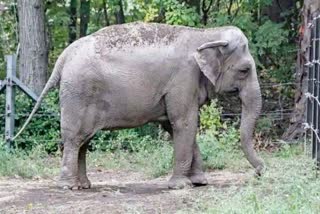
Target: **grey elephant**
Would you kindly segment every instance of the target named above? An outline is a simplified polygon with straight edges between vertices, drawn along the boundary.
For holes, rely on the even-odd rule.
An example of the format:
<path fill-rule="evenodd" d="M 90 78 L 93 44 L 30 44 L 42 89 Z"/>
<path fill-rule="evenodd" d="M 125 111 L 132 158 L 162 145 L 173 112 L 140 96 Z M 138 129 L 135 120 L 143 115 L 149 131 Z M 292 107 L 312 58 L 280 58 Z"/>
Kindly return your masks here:
<path fill-rule="evenodd" d="M 60 83 L 61 131 L 61 135 L 64 146 L 59 186 L 70 189 L 77 188 L 90 188 L 91 184 L 86 173 L 86 153 L 88 144 L 98 130 L 109 130 L 136 127 L 147 123 L 156 121 L 161 123 L 165 129 L 171 133 L 174 141 L 174 167 L 173 174 L 168 184 L 169 188 L 177 189 L 190 185 L 206 185 L 207 181 L 202 168 L 202 161 L 196 139 L 198 116 L 198 110 L 204 104 L 216 93 L 238 93 L 242 102 L 242 116 L 240 129 L 241 139 L 241 145 L 247 159 L 259 175 L 264 167 L 263 161 L 258 157 L 253 147 L 253 134 L 255 123 L 260 112 L 262 100 L 254 61 L 248 47 L 248 41 L 242 31 L 235 27 L 223 27 L 207 29 L 200 29 L 178 26 L 171 26 L 163 24 L 150 24 L 138 22 L 107 27 L 78 40 L 65 49 L 58 59 L 51 76 L 28 119 L 19 134 L 25 127 L 39 107 L 41 102 L 50 89 Z"/>

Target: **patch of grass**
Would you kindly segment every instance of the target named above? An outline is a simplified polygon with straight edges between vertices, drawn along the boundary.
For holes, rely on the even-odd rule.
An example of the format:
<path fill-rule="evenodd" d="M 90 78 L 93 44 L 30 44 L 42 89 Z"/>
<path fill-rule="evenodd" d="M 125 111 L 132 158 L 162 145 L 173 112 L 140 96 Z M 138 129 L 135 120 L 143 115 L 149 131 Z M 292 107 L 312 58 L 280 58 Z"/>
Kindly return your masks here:
<path fill-rule="evenodd" d="M 205 169 L 209 170 L 216 169 L 223 169 L 227 167 L 237 167 L 243 158 L 242 152 L 240 150 L 240 146 L 239 142 L 238 131 L 233 127 L 228 127 L 230 128 L 217 134 L 216 130 L 210 129 L 205 132 L 198 135 L 197 140 L 201 153 L 204 164 Z"/>
<path fill-rule="evenodd" d="M 59 170 L 60 164 L 59 165 L 60 157 L 57 155 L 48 155 L 45 150 L 43 146 L 38 146 L 31 150 L 27 152 L 22 150 L 16 150 L 9 152 L 5 150 L 5 148 L 0 146 L 0 176 L 16 176 L 24 178 L 30 178 L 38 176 L 43 177 L 49 177 L 56 174 Z"/>
<path fill-rule="evenodd" d="M 187 210 L 182 210 L 181 213 L 243 213 L 247 214 L 254 213 L 320 213 L 320 180 L 315 176 L 314 165 L 311 159 L 302 154 L 301 146 L 292 146 L 275 153 L 265 153 L 263 156 L 267 163 L 268 168 L 265 174 L 259 179 L 252 177 L 245 186 L 232 186 L 221 189 L 212 187 L 205 194 L 194 196 L 197 198 L 191 208 Z"/>
<path fill-rule="evenodd" d="M 166 174 L 170 172 L 172 168 L 172 161 L 173 149 L 169 142 L 159 140 L 159 142 L 144 142 L 142 143 L 143 147 L 139 148 L 137 152 L 131 152 L 123 150 L 109 151 L 103 151 L 99 150 L 88 153 L 88 170 L 96 168 L 109 169 L 117 169 L 134 170 L 142 172 L 148 176 L 153 177 L 158 177 Z M 58 176 L 60 169 L 61 155 L 58 153 L 52 154 L 48 154 L 43 146 L 39 145 L 31 150 L 26 151 L 19 149 L 14 150 L 10 152 L 6 151 L 5 146 L 0 144 L 0 176 L 29 178 L 38 177 L 49 177 Z M 144 146 L 149 143 L 150 143 L 150 146 Z"/>
<path fill-rule="evenodd" d="M 158 177 L 167 174 L 172 168 L 172 159 L 173 149 L 169 142 L 165 141 L 155 143 L 149 142 L 150 146 L 143 148 L 138 149 L 137 152 L 130 152 L 121 150 L 113 151 L 115 152 L 97 151 L 91 152 L 89 155 L 89 169 L 92 167 L 99 167 L 107 169 L 118 169 L 135 170 L 140 171 L 149 176 L 154 177 Z"/>

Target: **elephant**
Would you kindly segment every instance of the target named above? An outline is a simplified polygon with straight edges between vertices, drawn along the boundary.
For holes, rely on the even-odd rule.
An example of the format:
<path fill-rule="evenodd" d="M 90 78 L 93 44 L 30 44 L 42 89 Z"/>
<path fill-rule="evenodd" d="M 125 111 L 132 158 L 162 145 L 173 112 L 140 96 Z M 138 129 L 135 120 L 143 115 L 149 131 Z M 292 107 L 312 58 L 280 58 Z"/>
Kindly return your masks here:
<path fill-rule="evenodd" d="M 253 145 L 253 134 L 256 121 L 260 113 L 262 102 L 261 93 L 254 60 L 248 46 L 248 40 L 244 34 L 238 27 L 230 26 L 203 29 L 154 23 L 135 22 L 126 24 L 105 27 L 90 35 L 79 39 L 67 47 L 58 58 L 52 73 L 35 106 L 23 127 L 15 137 L 19 135 L 29 122 L 49 90 L 58 85 L 60 87 L 59 92 L 61 116 L 61 138 L 64 144 L 60 177 L 57 185 L 65 189 L 90 188 L 91 184 L 86 174 L 86 158 L 87 146 L 97 131 L 137 127 L 150 122 L 159 122 L 168 131 L 172 134 L 174 151 L 174 167 L 172 175 L 168 182 L 168 187 L 172 189 L 179 189 L 188 186 L 204 185 L 208 183 L 202 168 L 202 160 L 196 140 L 199 108 L 219 93 L 237 94 L 240 98 L 242 108 L 240 130 L 241 147 L 247 159 L 255 169 L 256 174 L 260 175 L 264 168 L 264 161 L 257 155 Z"/>

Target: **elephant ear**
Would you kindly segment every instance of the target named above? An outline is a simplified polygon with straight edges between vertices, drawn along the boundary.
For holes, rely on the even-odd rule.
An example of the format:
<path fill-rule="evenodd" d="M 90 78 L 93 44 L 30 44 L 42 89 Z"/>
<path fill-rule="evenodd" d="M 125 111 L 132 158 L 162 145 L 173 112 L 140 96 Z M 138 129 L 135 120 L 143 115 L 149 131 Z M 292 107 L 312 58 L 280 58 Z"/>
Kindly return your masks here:
<path fill-rule="evenodd" d="M 200 69 L 213 85 L 215 85 L 221 69 L 221 63 L 218 54 L 223 54 L 224 50 L 219 50 L 219 48 L 224 47 L 228 45 L 228 41 L 220 40 L 222 41 L 218 41 L 210 42 L 206 43 L 197 48 L 197 51 L 194 56 L 197 63 Z"/>

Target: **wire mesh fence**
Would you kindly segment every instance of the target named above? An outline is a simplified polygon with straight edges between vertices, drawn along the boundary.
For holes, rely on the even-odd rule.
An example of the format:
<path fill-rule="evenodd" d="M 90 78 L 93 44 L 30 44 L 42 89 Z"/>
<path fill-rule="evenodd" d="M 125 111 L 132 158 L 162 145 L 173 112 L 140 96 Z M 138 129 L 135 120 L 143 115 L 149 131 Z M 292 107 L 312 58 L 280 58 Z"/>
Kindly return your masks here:
<path fill-rule="evenodd" d="M 307 130 L 306 136 L 310 136 L 312 144 L 312 156 L 317 162 L 317 166 L 320 167 L 320 139 L 319 135 L 320 121 L 320 103 L 319 99 L 320 93 L 320 15 L 313 19 L 309 26 L 311 29 L 311 42 L 309 50 L 309 61 L 305 64 L 308 68 L 308 92 L 304 95 L 308 98 L 307 105 L 307 119 L 304 125 Z"/>

